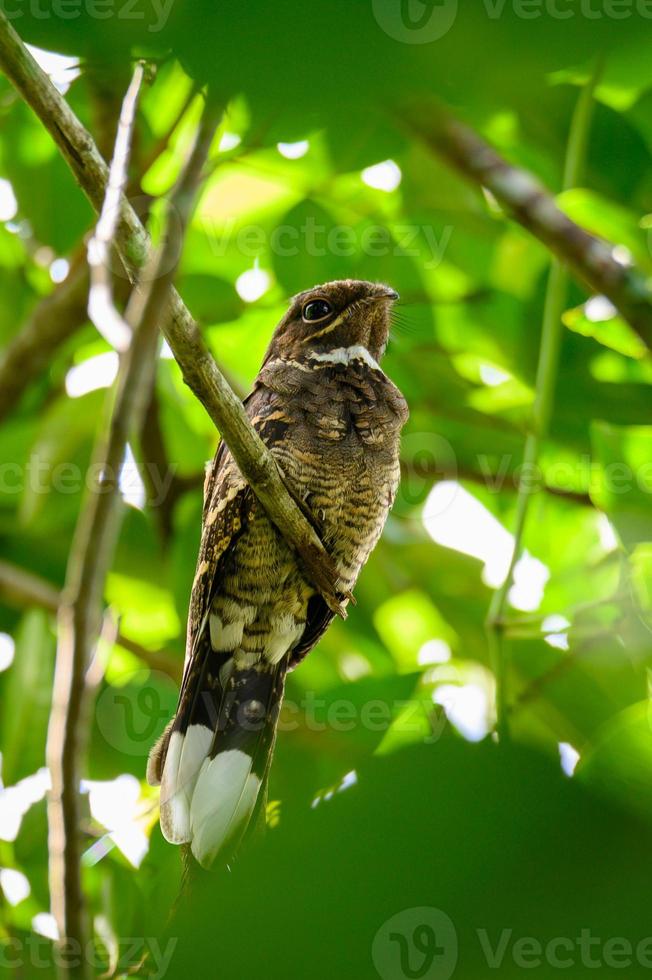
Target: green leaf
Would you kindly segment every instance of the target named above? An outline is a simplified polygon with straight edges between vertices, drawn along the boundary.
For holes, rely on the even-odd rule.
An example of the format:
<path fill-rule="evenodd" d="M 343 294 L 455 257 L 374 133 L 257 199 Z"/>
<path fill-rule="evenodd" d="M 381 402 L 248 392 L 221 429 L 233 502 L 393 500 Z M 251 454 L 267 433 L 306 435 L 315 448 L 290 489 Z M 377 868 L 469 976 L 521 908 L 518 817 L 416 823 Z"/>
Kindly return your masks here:
<path fill-rule="evenodd" d="M 641 541 L 649 541 L 652 535 L 652 426 L 617 427 L 605 422 L 594 422 L 591 426 L 591 439 L 594 452 L 602 465 L 597 472 L 591 495 L 597 506 L 605 510 L 618 530 L 625 544 L 631 547 Z"/>
<path fill-rule="evenodd" d="M 54 662 L 55 644 L 47 614 L 36 609 L 25 614 L 16 633 L 15 655 L 12 665 L 0 678 L 0 688 L 3 706 L 1 727 L 2 741 L 2 779 L 5 784 L 11 785 L 45 765 L 45 743 L 50 709 Z"/>
<path fill-rule="evenodd" d="M 637 359 L 644 359 L 648 353 L 647 347 L 643 341 L 627 322 L 618 316 L 610 316 L 605 319 L 590 318 L 587 314 L 587 307 L 583 306 L 566 311 L 562 318 L 565 325 L 570 329 L 583 336 L 592 337 L 602 345 L 625 355 Z"/>

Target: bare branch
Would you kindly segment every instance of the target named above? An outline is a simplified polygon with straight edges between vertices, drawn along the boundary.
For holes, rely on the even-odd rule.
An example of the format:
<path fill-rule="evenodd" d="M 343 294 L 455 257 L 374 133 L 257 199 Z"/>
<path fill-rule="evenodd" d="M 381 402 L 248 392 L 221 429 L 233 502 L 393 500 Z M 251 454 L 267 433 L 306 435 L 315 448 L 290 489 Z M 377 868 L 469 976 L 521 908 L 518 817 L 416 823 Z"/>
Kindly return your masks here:
<path fill-rule="evenodd" d="M 199 329 L 176 291 L 172 289 L 169 315 L 162 328 L 187 384 L 203 404 L 228 445 L 241 471 L 272 520 L 288 542 L 297 552 L 307 574 L 332 610 L 345 617 L 344 597 L 338 590 L 338 572 L 313 527 L 285 486 L 273 457 L 252 426 L 242 405 L 218 369 L 201 336 Z M 91 203 L 97 211 L 101 210 L 108 172 L 92 138 L 31 56 L 4 15 L 0 11 L 0 66 L 51 134 Z M 134 210 L 123 197 L 116 235 L 116 245 L 126 267 L 134 276 L 147 258 L 149 247 L 148 237 Z"/>
<path fill-rule="evenodd" d="M 416 104 L 407 109 L 402 116 L 402 123 L 435 153 L 472 182 L 487 189 L 510 215 L 547 246 L 581 280 L 595 293 L 605 295 L 646 344 L 648 348 L 652 348 L 652 290 L 645 276 L 634 267 L 623 265 L 614 258 L 612 245 L 589 233 L 571 220 L 557 206 L 552 195 L 529 173 L 509 164 L 487 143 L 470 128 L 440 109 Z"/>
<path fill-rule="evenodd" d="M 89 283 L 88 269 L 84 257 L 79 253 L 73 261 L 67 277 L 51 293 L 37 304 L 18 333 L 7 345 L 0 355 L 0 421 L 10 413 L 32 381 L 50 364 L 55 351 L 87 321 L 87 302 Z M 125 279 L 119 280 L 117 284 L 120 296 L 124 300 L 130 285 Z"/>
<path fill-rule="evenodd" d="M 502 474 L 481 471 L 469 466 L 459 464 L 447 467 L 438 462 L 401 459 L 401 472 L 407 477 L 412 476 L 420 480 L 430 480 L 434 483 L 446 480 L 464 480 L 478 484 L 497 492 L 518 490 L 517 476 L 513 472 Z M 546 483 L 541 483 L 540 489 L 545 493 L 582 506 L 591 507 L 595 506 L 588 493 L 567 489 Z"/>
<path fill-rule="evenodd" d="M 103 337 L 119 352 L 128 349 L 132 330 L 115 308 L 112 292 L 112 280 L 110 268 L 111 250 L 117 225 L 121 198 L 127 181 L 127 171 L 138 96 L 144 73 L 144 66 L 140 63 L 136 68 L 122 104 L 105 197 L 95 232 L 88 245 L 88 258 L 91 280 L 88 304 L 89 317 Z"/>
<path fill-rule="evenodd" d="M 116 400 L 107 438 L 101 436 L 95 451 L 98 477 L 81 509 L 69 555 L 65 584 L 59 609 L 59 625 L 53 696 L 46 751 L 52 782 L 48 805 L 51 909 L 56 919 L 61 943 L 71 942 L 83 950 L 89 937 L 89 924 L 81 878 L 80 851 L 80 779 L 86 739 L 85 721 L 89 696 L 88 672 L 101 624 L 104 581 L 119 528 L 121 503 L 118 482 L 125 454 L 127 434 L 131 427 L 139 428 L 143 386 L 147 387 L 153 375 L 154 346 L 143 344 L 144 332 L 136 329 L 123 357 L 118 379 Z M 83 957 L 73 966 L 62 959 L 61 976 L 85 978 L 89 975 L 88 965 Z M 139 85 L 142 74 L 136 76 Z"/>
<path fill-rule="evenodd" d="M 36 605 L 55 613 L 59 608 L 60 594 L 57 588 L 47 581 L 23 569 L 4 561 L 0 561 L 0 589 L 5 599 L 13 606 L 21 607 Z"/>
<path fill-rule="evenodd" d="M 26 570 L 5 561 L 0 561 L 0 594 L 9 605 L 20 609 L 33 606 L 38 606 L 56 615 L 61 602 L 61 593 L 52 583 Z M 182 673 L 183 657 L 180 652 L 177 656 L 165 650 L 150 650 L 125 635 L 118 628 L 115 638 L 115 643 L 130 652 L 152 669 L 167 675 L 175 682 L 179 681 Z"/>

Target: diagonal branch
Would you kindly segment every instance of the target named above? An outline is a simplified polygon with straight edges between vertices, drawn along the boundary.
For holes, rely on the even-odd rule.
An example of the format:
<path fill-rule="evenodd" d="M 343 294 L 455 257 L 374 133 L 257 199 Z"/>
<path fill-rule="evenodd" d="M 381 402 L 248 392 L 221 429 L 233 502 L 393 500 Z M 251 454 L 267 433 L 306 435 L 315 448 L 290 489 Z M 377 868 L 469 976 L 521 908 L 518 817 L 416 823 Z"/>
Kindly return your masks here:
<path fill-rule="evenodd" d="M 487 189 L 510 215 L 547 246 L 556 257 L 567 264 L 568 268 L 594 292 L 606 296 L 641 338 L 648 348 L 652 349 L 652 289 L 647 278 L 636 268 L 623 265 L 614 258 L 612 245 L 589 233 L 571 220 L 557 206 L 552 195 L 529 173 L 508 163 L 487 143 L 470 128 L 440 109 L 430 106 L 412 105 L 403 113 L 402 123 L 413 134 L 420 138 L 429 148 L 470 181 Z"/>
<path fill-rule="evenodd" d="M 89 285 L 88 268 L 84 257 L 79 253 L 73 260 L 67 277 L 49 295 L 38 302 L 19 331 L 9 342 L 0 355 L 0 420 L 4 419 L 13 409 L 29 385 L 50 365 L 54 354 L 62 344 L 87 322 L 87 301 Z M 126 299 L 130 286 L 129 281 L 117 276 L 116 285 L 121 300 Z"/>
<path fill-rule="evenodd" d="M 344 596 L 338 591 L 338 572 L 313 527 L 285 486 L 273 457 L 251 424 L 242 405 L 217 367 L 194 320 L 176 291 L 172 288 L 169 315 L 162 328 L 186 383 L 202 403 L 221 433 L 242 472 L 271 519 L 298 554 L 307 574 L 332 610 L 345 618 Z M 87 130 L 83 127 L 69 106 L 31 56 L 4 14 L 0 11 L 0 67 L 49 131 L 92 205 L 99 212 L 102 206 L 108 175 L 107 168 Z M 127 269 L 135 276 L 150 251 L 148 237 L 134 210 L 123 197 L 121 204 L 116 237 L 116 245 Z"/>
<path fill-rule="evenodd" d="M 61 594 L 54 584 L 29 571 L 5 561 L 0 561 L 0 594 L 8 605 L 21 609 L 32 606 L 38 606 L 52 613 L 56 613 L 61 603 Z M 141 660 L 150 668 L 166 675 L 178 683 L 181 677 L 183 662 L 182 654 L 175 656 L 165 650 L 150 650 L 125 635 L 118 629 L 114 642 Z"/>

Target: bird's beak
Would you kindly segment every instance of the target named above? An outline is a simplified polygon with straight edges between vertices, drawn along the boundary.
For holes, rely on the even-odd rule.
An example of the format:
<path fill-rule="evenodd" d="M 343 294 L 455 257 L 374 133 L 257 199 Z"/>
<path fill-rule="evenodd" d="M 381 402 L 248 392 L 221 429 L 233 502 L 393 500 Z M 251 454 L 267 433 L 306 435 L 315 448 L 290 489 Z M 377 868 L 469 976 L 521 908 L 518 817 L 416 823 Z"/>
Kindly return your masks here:
<path fill-rule="evenodd" d="M 378 291 L 377 294 L 378 298 L 387 299 L 391 301 L 395 301 L 400 298 L 398 292 L 392 288 L 387 286 L 382 285 L 378 287 Z"/>

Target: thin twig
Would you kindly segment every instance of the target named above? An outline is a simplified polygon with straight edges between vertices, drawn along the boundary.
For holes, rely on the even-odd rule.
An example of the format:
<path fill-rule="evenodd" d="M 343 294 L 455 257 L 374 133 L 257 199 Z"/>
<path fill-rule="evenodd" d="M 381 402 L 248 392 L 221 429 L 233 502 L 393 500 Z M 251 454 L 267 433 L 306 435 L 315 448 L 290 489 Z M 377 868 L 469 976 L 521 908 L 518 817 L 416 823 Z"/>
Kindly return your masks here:
<path fill-rule="evenodd" d="M 568 266 L 569 270 L 595 293 L 606 296 L 642 339 L 648 348 L 652 349 L 652 290 L 646 276 L 633 266 L 622 265 L 614 256 L 612 244 L 598 238 L 575 223 L 560 210 L 551 194 L 529 173 L 508 163 L 487 143 L 470 128 L 439 108 L 418 103 L 404 108 L 399 122 L 411 133 L 418 136 L 429 148 L 470 181 L 489 190 L 504 210 L 547 246 L 549 250 Z"/>
<path fill-rule="evenodd" d="M 0 561 L 0 594 L 8 605 L 20 609 L 37 606 L 56 614 L 61 603 L 61 593 L 52 583 L 26 570 L 5 561 Z M 177 656 L 165 650 L 150 650 L 128 637 L 118 628 L 116 634 L 115 643 L 133 654 L 151 669 L 167 675 L 175 682 L 179 681 L 182 673 L 183 657 L 180 652 Z"/>
<path fill-rule="evenodd" d="M 202 403 L 224 438 L 239 468 L 271 519 L 290 545 L 296 550 L 308 576 L 333 611 L 345 618 L 346 612 L 344 599 L 351 598 L 338 590 L 339 574 L 332 560 L 300 506 L 286 488 L 273 456 L 254 429 L 242 405 L 217 367 L 194 320 L 176 291 L 171 289 L 169 315 L 162 328 L 186 383 Z M 107 168 L 90 135 L 29 53 L 4 14 L 0 11 L 0 65 L 5 73 L 51 134 L 88 199 L 97 211 L 101 210 L 108 175 Z M 149 239 L 133 208 L 122 198 L 115 245 L 134 279 L 149 253 Z"/>
<path fill-rule="evenodd" d="M 52 781 L 48 802 L 49 846 L 49 875 L 52 912 L 56 919 L 61 943 L 73 945 L 83 951 L 89 938 L 89 922 L 81 876 L 80 831 L 80 783 L 87 732 L 85 724 L 89 697 L 88 672 L 102 620 L 104 581 L 119 528 L 120 512 L 119 478 L 125 454 L 127 434 L 132 427 L 139 428 L 142 393 L 152 378 L 155 347 L 142 344 L 144 330 L 135 330 L 121 364 L 117 385 L 117 395 L 108 435 L 101 434 L 95 452 L 97 478 L 80 512 L 68 560 L 65 586 L 61 597 L 52 707 L 48 732 L 46 753 Z M 89 975 L 89 964 L 83 955 L 75 960 L 61 958 L 60 974 L 65 977 L 86 979 Z M 137 84 L 130 87 L 125 103 L 135 101 L 143 72 L 138 69 L 135 77 Z"/>
<path fill-rule="evenodd" d="M 567 294 L 568 276 L 564 265 L 555 259 L 551 266 L 546 294 L 531 427 L 525 442 L 523 468 L 524 474 L 532 471 L 537 462 L 541 442 L 547 433 L 553 409 L 563 327 L 561 319 Z M 526 482 L 520 482 L 517 500 L 513 545 L 508 569 L 503 582 L 494 594 L 487 617 L 487 633 L 496 679 L 496 707 L 498 736 L 504 738 L 508 736 L 508 714 L 507 669 L 503 619 L 516 565 L 521 555 L 526 519 L 533 490 Z M 563 177 L 563 189 L 573 188 L 581 181 L 593 107 L 593 97 L 602 67 L 600 62 L 592 77 L 581 92 L 571 124 Z"/>
<path fill-rule="evenodd" d="M 144 67 L 141 62 L 135 69 L 121 108 L 105 197 L 95 231 L 88 245 L 88 262 L 91 281 L 88 304 L 88 313 L 91 321 L 106 340 L 119 352 L 128 349 L 131 339 L 131 329 L 115 306 L 112 293 L 111 252 L 117 226 L 121 197 L 127 182 L 128 165 L 138 96 L 144 75 Z"/>
<path fill-rule="evenodd" d="M 89 285 L 89 277 L 85 256 L 80 253 L 73 258 L 70 270 L 65 280 L 56 286 L 50 294 L 39 301 L 17 333 L 0 354 L 0 420 L 6 417 L 15 407 L 30 384 L 50 365 L 56 350 L 87 322 L 87 301 Z M 120 299 L 126 299 L 130 286 L 128 280 L 118 277 L 117 288 Z"/>
<path fill-rule="evenodd" d="M 464 480 L 478 484 L 497 494 L 503 491 L 518 491 L 518 483 L 516 474 L 502 474 L 477 470 L 470 466 L 454 465 L 447 467 L 438 462 L 401 459 L 401 472 L 407 477 L 413 476 L 418 479 L 436 482 L 447 480 Z M 541 483 L 540 488 L 545 493 L 582 506 L 596 507 L 587 492 L 571 490 L 546 483 Z"/>

